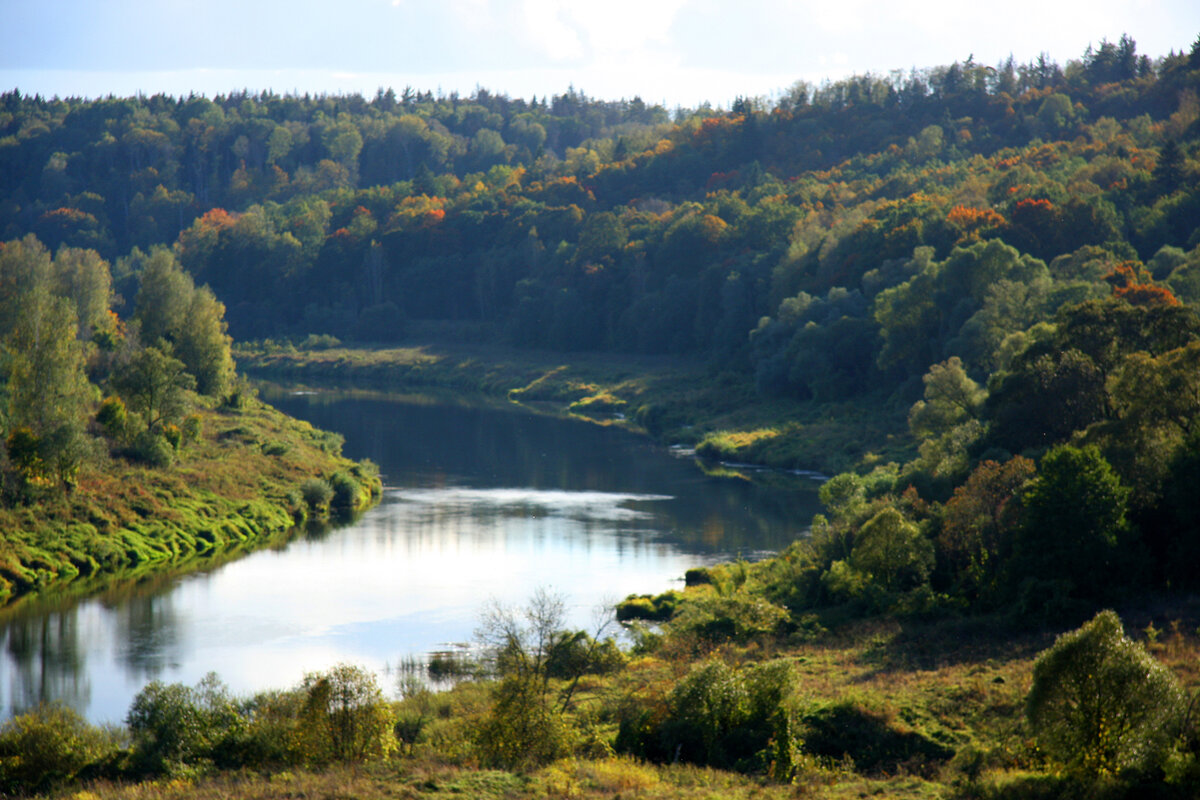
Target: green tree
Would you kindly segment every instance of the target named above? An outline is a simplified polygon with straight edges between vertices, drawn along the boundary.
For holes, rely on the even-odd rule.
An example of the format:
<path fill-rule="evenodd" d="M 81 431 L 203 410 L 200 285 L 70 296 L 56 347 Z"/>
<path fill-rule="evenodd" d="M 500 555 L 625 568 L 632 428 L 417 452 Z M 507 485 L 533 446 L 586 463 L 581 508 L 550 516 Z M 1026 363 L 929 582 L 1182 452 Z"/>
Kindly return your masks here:
<path fill-rule="evenodd" d="M 1023 495 L 1024 517 L 1017 531 L 1013 579 L 1067 580 L 1080 598 L 1098 598 L 1110 593 L 1119 582 L 1121 566 L 1128 572 L 1132 563 L 1118 564 L 1119 556 L 1128 544 L 1129 526 L 1126 517 L 1128 491 L 1095 445 L 1080 448 L 1064 445 L 1050 450 L 1041 461 L 1036 478 L 1029 483 Z"/>
<path fill-rule="evenodd" d="M 922 380 L 924 384 L 924 399 L 916 402 L 909 413 L 909 426 L 914 435 L 922 438 L 940 435 L 976 416 L 987 393 L 965 373 L 961 359 L 955 356 L 942 363 L 932 365 Z"/>
<path fill-rule="evenodd" d="M 1026 701 L 1025 715 L 1042 749 L 1058 762 L 1089 775 L 1112 775 L 1128 769 L 1149 770 L 1162 765 L 1182 717 L 1185 698 L 1174 675 L 1140 646 L 1125 636 L 1119 617 L 1112 611 L 1103 611 L 1080 629 L 1059 636 L 1054 645 L 1039 656 L 1034 666 L 1032 687 Z"/>
<path fill-rule="evenodd" d="M 225 308 L 205 285 L 194 290 L 191 295 L 187 313 L 187 324 L 178 330 L 175 336 L 175 353 L 196 380 L 196 389 L 201 394 L 220 397 L 227 393 L 235 376 L 236 367 L 231 354 L 232 339 L 226 334 L 227 326 L 224 320 Z"/>
<path fill-rule="evenodd" d="M 169 249 L 159 247 L 151 250 L 142 262 L 133 318 L 140 324 L 141 338 L 146 344 L 154 344 L 161 339 L 171 341 L 177 332 L 185 326 L 194 288 L 193 280 L 181 267 Z"/>
<path fill-rule="evenodd" d="M 356 762 L 383 755 L 390 751 L 393 743 L 390 735 L 393 721 L 374 674 L 358 665 L 340 664 L 325 672 L 306 674 L 300 689 L 306 696 L 303 737 L 308 744 L 307 757 L 318 764 L 327 761 Z"/>
<path fill-rule="evenodd" d="M 563 598 L 539 588 L 525 607 L 520 611 L 495 605 L 485 612 L 476 635 L 501 678 L 493 691 L 493 706 L 477 731 L 476 740 L 485 761 L 508 769 L 534 767 L 562 757 L 571 750 L 572 734 L 559 704 L 554 701 L 550 685 L 551 660 L 565 624 L 565 608 Z"/>
<path fill-rule="evenodd" d="M 102 259 L 96 251 L 64 247 L 59 249 L 52 264 L 52 278 L 54 294 L 67 299 L 73 304 L 78 324 L 78 339 L 89 342 L 97 332 L 112 330 L 114 323 L 110 310 L 113 298 L 112 282 L 108 263 Z"/>
<path fill-rule="evenodd" d="M 198 288 L 169 251 L 161 248 L 153 251 L 145 261 L 140 278 L 135 319 L 139 322 L 143 341 L 148 344 L 169 343 L 172 347 L 172 354 L 182 362 L 195 381 L 197 390 L 205 395 L 219 396 L 227 392 L 236 371 L 231 352 L 232 339 L 226 334 L 225 307 L 205 285 Z"/>
<path fill-rule="evenodd" d="M 214 673 L 209 673 L 194 687 L 153 681 L 142 689 L 134 699 L 126 718 L 133 741 L 133 758 L 139 769 L 152 774 L 168 773 L 182 766 L 200 766 L 211 762 L 215 749 L 221 741 L 237 731 L 243 722 L 224 685 Z"/>
<path fill-rule="evenodd" d="M 186 393 L 195 388 L 195 379 L 187 372 L 183 362 L 173 357 L 168 343 L 164 349 L 152 346 L 144 348 L 133 355 L 128 362 L 117 369 L 111 380 L 112 386 L 125 402 L 128 408 L 141 416 L 147 430 L 156 431 L 164 425 L 178 420 L 186 409 Z"/>
<path fill-rule="evenodd" d="M 851 565 L 860 572 L 870 575 L 872 579 L 888 592 L 910 589 L 925 582 L 933 565 L 934 555 L 932 544 L 923 536 L 917 526 L 905 518 L 900 511 L 891 506 L 880 511 L 863 525 L 856 537 L 850 560 Z"/>
<path fill-rule="evenodd" d="M 4 363 L 7 382 L 7 428 L 27 427 L 36 440 L 40 464 L 65 486 L 70 486 L 79 465 L 87 454 L 86 417 L 95 392 L 86 377 L 83 346 L 76 337 L 76 318 L 67 300 L 49 295 L 48 287 L 42 285 L 26 295 L 15 318 L 15 327 L 3 341 Z"/>

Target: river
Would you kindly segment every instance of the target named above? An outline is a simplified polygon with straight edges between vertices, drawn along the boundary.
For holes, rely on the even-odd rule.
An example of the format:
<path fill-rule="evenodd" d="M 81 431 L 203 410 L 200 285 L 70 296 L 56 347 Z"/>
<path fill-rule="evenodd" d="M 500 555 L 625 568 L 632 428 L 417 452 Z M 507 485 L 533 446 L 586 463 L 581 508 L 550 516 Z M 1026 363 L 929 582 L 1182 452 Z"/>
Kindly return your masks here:
<path fill-rule="evenodd" d="M 150 680 L 194 684 L 212 670 L 236 693 L 291 687 L 307 673 L 347 661 L 376 669 L 386 690 L 400 665 L 469 640 L 487 603 L 519 605 L 540 587 L 564 597 L 572 626 L 589 627 L 596 607 L 636 593 L 656 593 L 680 585 L 688 567 L 776 551 L 803 533 L 818 507 L 815 480 L 782 473 L 706 475 L 686 453 L 672 452 L 624 430 L 541 414 L 496 401 L 375 393 L 275 391 L 267 398 L 286 412 L 346 436 L 345 455 L 375 460 L 385 481 L 382 502 L 349 525 L 299 534 L 282 547 L 261 550 L 205 572 L 126 583 L 85 601 L 43 601 L 0 614 L 0 708 L 5 718 L 42 700 L 63 701 L 96 722 L 120 722 L 137 692 Z"/>

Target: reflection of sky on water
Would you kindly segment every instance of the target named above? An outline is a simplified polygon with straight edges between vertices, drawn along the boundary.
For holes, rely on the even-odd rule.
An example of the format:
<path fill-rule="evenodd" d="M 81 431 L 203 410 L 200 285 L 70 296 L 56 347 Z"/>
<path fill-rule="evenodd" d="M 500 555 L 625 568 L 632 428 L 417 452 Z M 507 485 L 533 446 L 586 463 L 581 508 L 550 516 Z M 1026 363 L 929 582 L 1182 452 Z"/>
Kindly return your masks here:
<path fill-rule="evenodd" d="M 340 406 L 319 404 L 336 415 L 313 423 L 347 420 L 347 454 L 361 454 L 365 425 L 388 484 L 383 501 L 351 526 L 293 540 L 284 548 L 259 551 L 209 572 L 127 587 L 50 614 L 19 610 L 0 626 L 0 711 L 4 716 L 42 700 L 61 699 L 101 722 L 122 720 L 135 693 L 150 679 L 193 684 L 213 670 L 237 693 L 293 686 L 308 672 L 348 661 L 386 672 L 402 660 L 472 638 L 481 609 L 491 600 L 519 606 L 541 585 L 565 596 L 574 627 L 591 627 L 595 606 L 635 593 L 658 592 L 675 585 L 687 568 L 745 551 L 744 542 L 775 548 L 788 536 L 791 503 L 812 514 L 802 497 L 797 501 L 731 482 L 715 483 L 639 438 L 530 415 L 420 406 L 414 422 L 411 409 L 395 403 Z M 381 450 L 376 439 L 390 430 L 397 439 Z M 305 417 L 303 405 L 286 410 Z"/>

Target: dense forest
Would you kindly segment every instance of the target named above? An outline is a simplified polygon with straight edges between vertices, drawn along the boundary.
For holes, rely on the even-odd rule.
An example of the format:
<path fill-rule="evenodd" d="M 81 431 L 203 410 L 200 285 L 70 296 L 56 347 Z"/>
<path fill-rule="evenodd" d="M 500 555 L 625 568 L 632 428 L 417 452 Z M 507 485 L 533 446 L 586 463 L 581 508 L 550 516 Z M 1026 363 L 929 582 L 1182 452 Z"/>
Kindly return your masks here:
<path fill-rule="evenodd" d="M 1105 606 L 1196 591 L 1200 535 L 1200 37 L 1187 52 L 1150 59 L 1126 35 L 1070 61 L 953 65 L 792 87 L 774 102 L 743 97 L 729 109 L 677 109 L 592 99 L 578 92 L 526 101 L 478 90 L 470 97 L 382 89 L 374 98 L 259 94 L 83 100 L 0 95 L 0 334 L 4 337 L 4 502 L 15 507 L 71 491 L 80 465 L 103 456 L 166 468 L 195 433 L 189 408 L 237 405 L 244 390 L 234 378 L 229 335 L 276 351 L 340 339 L 368 345 L 408 342 L 412 332 L 576 353 L 676 354 L 699 360 L 756 396 L 827 408 L 887 406 L 907 411 L 906 461 L 871 459 L 825 483 L 812 534 L 773 558 L 692 572 L 688 591 L 627 599 L 619 615 L 664 623 L 662 631 L 642 629 L 633 655 L 554 627 L 543 597 L 531 631 L 502 618 L 490 653 L 496 684 L 437 702 L 415 691 L 388 726 L 373 717 L 371 747 L 383 752 L 420 742 L 452 763 L 520 769 L 619 751 L 658 764 L 683 761 L 820 787 L 855 772 L 909 770 L 926 780 L 951 763 L 956 797 L 1088 795 L 1098 779 L 1109 796 L 1188 796 L 1196 789 L 1200 734 L 1177 676 L 1195 645 L 1176 627 L 1171 672 L 1128 637 L 1109 611 L 1043 652 L 997 672 L 992 688 L 950 671 L 968 722 L 931 695 L 885 713 L 860 697 L 819 706 L 801 703 L 793 661 L 769 657 L 865 620 L 983 619 L 1019 632 L 1082 622 Z M 309 684 L 235 709 L 216 687 L 150 687 L 131 713 L 134 743 L 108 775 L 170 773 L 168 761 L 134 763 L 162 743 L 147 710 L 211 707 L 213 736 L 166 759 L 245 766 L 256 730 L 264 764 L 339 761 L 328 675 Z M 984 767 L 1008 774 L 1053 766 L 1070 778 L 983 786 Z M 1089 722 L 1073 718 L 1070 685 L 1114 699 Z M 609 685 L 588 677 L 607 711 L 576 712 L 576 689 L 585 674 L 617 673 Z M 1007 726 L 1021 700 L 1015 688 L 996 688 L 1033 670 L 1022 733 Z M 664 432 L 671 409 L 644 406 L 632 417 L 652 434 Z M 738 457 L 764 461 L 769 434 L 738 443 Z M 332 738 L 314 745 L 303 721 L 318 718 Z M 382 708 L 372 684 L 361 707 Z M 840 657 L 808 652 L 825 670 Z M 367 488 L 343 474 L 350 495 Z"/>

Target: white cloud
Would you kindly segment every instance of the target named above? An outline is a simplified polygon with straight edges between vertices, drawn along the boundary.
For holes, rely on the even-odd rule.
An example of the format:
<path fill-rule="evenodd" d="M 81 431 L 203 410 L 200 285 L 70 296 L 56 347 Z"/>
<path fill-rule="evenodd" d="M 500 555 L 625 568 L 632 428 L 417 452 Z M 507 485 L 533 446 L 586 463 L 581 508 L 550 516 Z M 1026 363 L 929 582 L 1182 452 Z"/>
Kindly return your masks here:
<path fill-rule="evenodd" d="M 584 46 L 575 28 L 564 17 L 566 4 L 560 0 L 523 0 L 521 18 L 524 36 L 536 47 L 543 51 L 552 61 L 561 62 L 581 59 L 584 55 Z"/>

